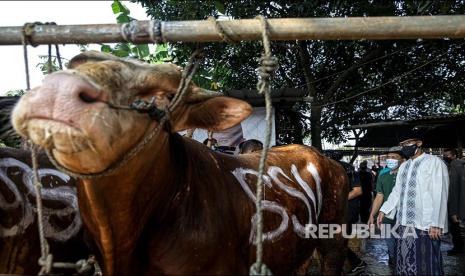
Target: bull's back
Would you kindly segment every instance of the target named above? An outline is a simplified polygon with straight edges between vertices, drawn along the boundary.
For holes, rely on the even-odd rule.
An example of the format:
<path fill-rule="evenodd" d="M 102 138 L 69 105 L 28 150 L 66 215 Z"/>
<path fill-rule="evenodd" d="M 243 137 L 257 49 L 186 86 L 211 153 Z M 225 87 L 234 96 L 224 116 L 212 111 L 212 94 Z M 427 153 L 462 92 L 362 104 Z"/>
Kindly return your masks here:
<path fill-rule="evenodd" d="M 329 223 L 343 223 L 347 198 L 347 180 L 343 168 L 336 162 L 324 156 L 315 148 L 302 145 L 290 145 L 270 148 L 264 172 L 263 214 L 264 220 L 265 260 L 277 266 L 273 269 L 279 271 L 280 267 L 295 267 L 308 258 L 312 248 L 316 245 L 316 241 L 307 237 L 306 226 L 310 224 Z M 225 166 L 225 172 L 233 175 L 236 183 L 248 197 L 248 206 L 241 209 L 249 211 L 248 217 L 249 245 L 254 243 L 257 224 L 254 203 L 260 156 L 261 151 L 252 153 L 240 155 L 236 157 L 223 155 L 219 156 Z M 296 256 L 292 259 L 283 258 L 279 256 Z M 255 248 L 251 246 L 251 257 Z"/>
<path fill-rule="evenodd" d="M 288 208 L 295 210 L 308 209 L 309 204 L 315 217 L 313 221 L 318 221 L 318 217 L 323 214 L 326 219 L 334 218 L 335 214 L 325 214 L 325 206 L 344 206 L 347 201 L 348 187 L 348 180 L 344 169 L 339 163 L 321 154 L 315 147 L 293 144 L 291 145 L 273 147 L 269 150 L 264 172 L 264 187 L 266 199 L 279 201 Z M 218 154 L 225 173 L 234 175 L 235 179 L 242 187 L 252 200 L 251 193 L 255 194 L 261 151 L 235 156 L 223 154 Z M 341 211 L 338 207 L 332 210 Z M 300 204 L 295 203 L 300 201 Z"/>

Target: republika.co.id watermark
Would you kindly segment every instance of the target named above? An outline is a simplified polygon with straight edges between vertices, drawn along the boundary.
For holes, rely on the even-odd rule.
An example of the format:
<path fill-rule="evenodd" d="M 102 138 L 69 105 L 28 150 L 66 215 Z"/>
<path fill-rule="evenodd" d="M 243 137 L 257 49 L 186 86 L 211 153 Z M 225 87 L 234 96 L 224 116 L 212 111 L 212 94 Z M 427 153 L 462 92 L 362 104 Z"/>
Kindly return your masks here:
<path fill-rule="evenodd" d="M 307 224 L 305 227 L 305 238 L 322 239 L 326 239 L 333 238 L 342 234 L 343 238 L 351 239 L 352 238 L 358 238 L 362 239 L 367 238 L 377 239 L 394 238 L 406 238 L 411 237 L 418 238 L 417 233 L 413 226 L 407 226 L 401 236 L 397 231 L 398 225 L 384 224 L 378 234 L 374 225 L 360 224 L 317 224 L 319 225 L 311 224 Z"/>

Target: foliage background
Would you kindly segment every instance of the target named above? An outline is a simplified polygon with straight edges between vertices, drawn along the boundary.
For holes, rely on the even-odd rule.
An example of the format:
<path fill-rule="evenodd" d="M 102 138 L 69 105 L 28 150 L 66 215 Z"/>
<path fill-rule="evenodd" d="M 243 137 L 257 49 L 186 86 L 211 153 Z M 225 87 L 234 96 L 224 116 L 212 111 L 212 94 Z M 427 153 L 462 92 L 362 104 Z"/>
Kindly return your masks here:
<path fill-rule="evenodd" d="M 294 105 L 276 105 L 277 130 L 278 144 L 310 142 L 314 146 L 321 148 L 323 139 L 333 143 L 345 143 L 350 133 L 345 130 L 346 126 L 383 120 L 408 119 L 432 114 L 451 113 L 463 113 L 465 109 L 464 70 L 465 65 L 463 40 L 444 39 L 440 40 L 336 41 L 272 41 L 272 52 L 279 60 L 280 66 L 273 81 L 273 88 L 293 87 L 305 90 L 307 96 L 313 97 L 313 103 L 299 102 Z M 138 0 L 151 17 L 162 20 L 201 20 L 213 16 L 222 19 L 252 18 L 259 14 L 269 18 L 371 16 L 387 16 L 461 14 L 465 12 L 465 1 L 417 1 L 407 0 L 385 1 L 360 0 L 350 1 L 263 1 L 241 0 L 218 1 L 162 0 L 158 1 Z M 201 45 L 206 55 L 203 65 L 194 80 L 199 85 L 210 90 L 254 89 L 257 80 L 256 71 L 262 48 L 259 42 L 243 42 L 234 44 L 220 43 L 205 43 Z M 173 62 L 181 66 L 185 64 L 193 49 L 198 45 L 187 43 L 158 44 L 153 50 L 146 44 L 119 43 L 113 46 L 102 44 L 100 50 L 122 57 L 132 57 L 151 63 Z M 127 23 L 134 19 L 122 1 L 109 2 L 117 23 Z M 48 69 L 47 56 L 42 56 L 43 61 L 37 65 L 45 75 Z M 57 59 L 52 57 L 52 69 L 57 69 Z M 10 95 L 21 94 L 25 91 L 10 91 Z M 81 45 L 81 50 L 86 50 L 88 45 Z"/>
<path fill-rule="evenodd" d="M 303 102 L 291 107 L 278 108 L 278 137 L 280 143 L 302 143 L 304 138 L 309 138 L 313 146 L 320 147 L 323 138 L 330 142 L 339 143 L 347 141 L 348 133 L 343 129 L 349 125 L 394 119 L 405 119 L 439 113 L 464 112 L 464 53 L 462 40 L 368 41 L 294 41 L 272 42 L 273 52 L 279 59 L 280 67 L 272 85 L 276 88 L 287 87 L 297 87 L 305 90 L 315 100 L 312 104 Z M 137 0 L 146 8 L 149 15 L 159 20 L 201 20 L 211 16 L 235 19 L 250 18 L 260 14 L 268 18 L 370 16 L 437 15 L 444 14 L 464 14 L 464 1 L 288 1 L 255 1 L 247 0 L 225 1 L 195 1 L 181 0 L 159 1 Z M 243 42 L 235 44 L 208 43 L 204 45 L 207 56 L 204 67 L 210 79 L 223 89 L 253 89 L 256 82 L 257 58 L 263 50 L 259 42 Z M 190 53 L 192 46 L 185 43 L 172 44 L 172 55 L 175 61 L 182 64 Z"/>

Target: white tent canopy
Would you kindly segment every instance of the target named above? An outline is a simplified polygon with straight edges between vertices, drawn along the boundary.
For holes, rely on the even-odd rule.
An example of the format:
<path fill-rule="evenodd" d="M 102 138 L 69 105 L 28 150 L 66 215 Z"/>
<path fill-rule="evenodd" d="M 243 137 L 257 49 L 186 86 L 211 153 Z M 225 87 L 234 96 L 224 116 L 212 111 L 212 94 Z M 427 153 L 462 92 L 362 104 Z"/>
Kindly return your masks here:
<path fill-rule="evenodd" d="M 265 107 L 255 107 L 252 114 L 245 120 L 241 122 L 241 124 L 227 130 L 221 132 L 213 133 L 213 137 L 218 141 L 218 146 L 227 146 L 236 147 L 242 140 L 257 139 L 263 143 L 265 139 L 266 130 L 265 117 Z M 208 138 L 207 131 L 203 129 L 196 129 L 193 135 L 193 139 L 202 142 Z M 273 107 L 272 112 L 272 134 L 271 139 L 270 146 L 276 145 L 275 120 L 275 111 Z"/>

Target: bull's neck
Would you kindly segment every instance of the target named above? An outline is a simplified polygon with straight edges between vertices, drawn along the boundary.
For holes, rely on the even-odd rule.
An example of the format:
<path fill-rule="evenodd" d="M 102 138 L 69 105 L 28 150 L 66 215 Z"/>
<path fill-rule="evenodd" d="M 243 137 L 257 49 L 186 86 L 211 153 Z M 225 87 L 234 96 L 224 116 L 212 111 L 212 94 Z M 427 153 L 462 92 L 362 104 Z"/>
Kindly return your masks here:
<path fill-rule="evenodd" d="M 172 174 L 166 173 L 173 169 L 174 159 L 171 150 L 172 137 L 166 134 L 161 134 L 153 139 L 139 154 L 113 175 L 100 178 L 82 181 L 78 186 L 78 195 L 81 212 L 84 222 L 91 232 L 102 255 L 106 275 L 117 274 L 128 269 L 132 261 L 128 256 L 132 254 L 138 244 L 149 219 L 151 223 L 156 223 L 163 219 L 163 215 L 168 213 L 166 202 L 175 202 L 179 188 L 174 178 L 179 178 L 182 171 Z"/>

